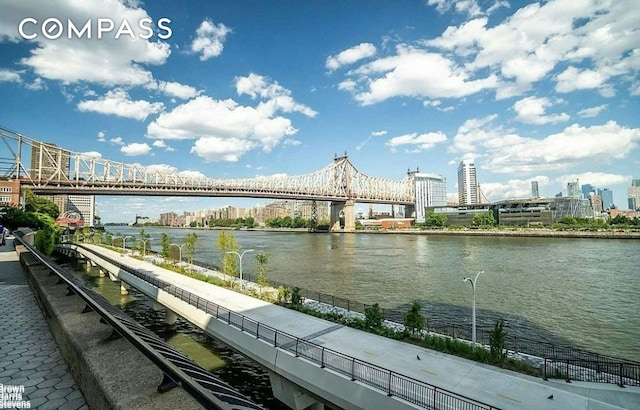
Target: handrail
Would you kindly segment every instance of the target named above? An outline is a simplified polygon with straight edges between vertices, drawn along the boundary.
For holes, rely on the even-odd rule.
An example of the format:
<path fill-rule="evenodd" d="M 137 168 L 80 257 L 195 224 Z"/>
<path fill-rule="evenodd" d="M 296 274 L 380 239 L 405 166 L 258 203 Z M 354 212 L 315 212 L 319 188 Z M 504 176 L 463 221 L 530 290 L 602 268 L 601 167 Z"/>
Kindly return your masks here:
<path fill-rule="evenodd" d="M 132 344 L 152 362 L 162 370 L 165 375 L 176 385 L 181 387 L 203 406 L 218 410 L 262 409 L 262 407 L 254 403 L 198 365 L 154 334 L 113 306 L 103 297 L 88 289 L 78 280 L 69 274 L 61 267 L 22 238 L 27 233 L 19 230 L 14 232 L 15 239 L 26 247 L 33 256 L 51 272 L 57 275 L 60 280 L 67 285 L 68 289 L 81 298 L 88 307 L 96 313 L 121 336 L 128 340 Z M 210 388 L 205 388 L 201 383 L 205 383 Z"/>
<path fill-rule="evenodd" d="M 298 357 L 302 357 L 318 365 L 322 368 L 327 368 L 349 377 L 353 381 L 358 381 L 382 391 L 389 396 L 394 396 L 428 409 L 452 408 L 499 410 L 496 407 L 439 387 L 347 355 L 281 331 L 219 305 L 149 274 L 140 272 L 122 262 L 100 253 L 100 258 L 160 289 L 236 328 L 276 347 L 288 351 Z M 81 244 L 71 244 L 85 250 L 97 256 L 94 251 Z"/>

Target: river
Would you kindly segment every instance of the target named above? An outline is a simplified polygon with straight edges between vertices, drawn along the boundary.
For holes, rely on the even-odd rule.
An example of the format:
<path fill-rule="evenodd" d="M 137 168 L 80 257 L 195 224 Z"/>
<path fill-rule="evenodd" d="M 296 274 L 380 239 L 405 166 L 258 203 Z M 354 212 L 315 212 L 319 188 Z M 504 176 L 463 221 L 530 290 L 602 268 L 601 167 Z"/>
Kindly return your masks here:
<path fill-rule="evenodd" d="M 376 302 L 385 308 L 403 307 L 417 299 L 424 306 L 423 314 L 461 323 L 469 323 L 472 294 L 470 285 L 462 282 L 464 276 L 474 277 L 479 270 L 484 270 L 477 283 L 476 298 L 479 325 L 492 326 L 496 318 L 503 317 L 520 336 L 560 343 L 569 343 L 586 350 L 640 361 L 640 241 L 623 239 L 547 238 L 409 235 L 395 234 L 344 234 L 254 231 L 230 231 L 236 238 L 242 250 L 251 249 L 269 254 L 268 275 L 270 279 L 313 290 L 371 304 Z M 220 231 L 146 227 L 145 232 L 151 235 L 153 250 L 159 250 L 161 233 L 169 234 L 172 243 L 181 244 L 187 233 L 194 232 L 198 235 L 195 259 L 218 266 L 221 256 L 214 244 Z M 256 265 L 253 253 L 247 253 L 243 259 L 243 272 L 254 275 Z M 140 227 L 110 227 L 108 231 L 139 237 Z"/>

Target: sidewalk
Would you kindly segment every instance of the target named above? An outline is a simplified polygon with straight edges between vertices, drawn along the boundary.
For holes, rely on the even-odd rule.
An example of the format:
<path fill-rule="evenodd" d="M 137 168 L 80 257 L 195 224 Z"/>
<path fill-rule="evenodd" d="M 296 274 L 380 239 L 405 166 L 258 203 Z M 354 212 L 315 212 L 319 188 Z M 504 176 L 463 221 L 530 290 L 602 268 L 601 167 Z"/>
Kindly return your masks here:
<path fill-rule="evenodd" d="M 5 245 L 0 247 L 0 383 L 4 388 L 4 400 L 14 400 L 24 405 L 29 402 L 30 408 L 71 410 L 88 408 L 82 393 L 76 385 L 62 356 L 29 286 L 13 246 L 13 237 L 8 237 Z M 16 393 L 9 395 L 9 391 L 15 388 Z M 0 408 L 6 407 L 0 401 Z"/>
<path fill-rule="evenodd" d="M 615 385 L 576 382 L 568 384 L 563 381 L 547 381 L 486 365 L 353 329 L 294 311 L 169 271 L 148 263 L 93 245 L 86 245 L 97 253 L 101 253 L 135 269 L 143 270 L 155 276 L 245 316 L 294 336 L 306 339 L 328 348 L 379 366 L 504 409 L 536 409 L 579 410 L 640 409 L 640 387 L 619 388 Z"/>

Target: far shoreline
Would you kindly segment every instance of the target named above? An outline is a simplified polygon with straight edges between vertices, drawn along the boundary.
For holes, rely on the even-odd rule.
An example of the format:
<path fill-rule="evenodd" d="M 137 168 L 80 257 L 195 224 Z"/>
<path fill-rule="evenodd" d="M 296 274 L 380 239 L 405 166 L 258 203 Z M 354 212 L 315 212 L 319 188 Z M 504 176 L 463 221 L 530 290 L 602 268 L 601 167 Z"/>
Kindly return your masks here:
<path fill-rule="evenodd" d="M 304 233 L 375 234 L 396 234 L 419 235 L 448 236 L 474 236 L 497 237 L 528 237 L 551 238 L 576 238 L 599 239 L 640 239 L 640 231 L 565 231 L 537 228 L 524 228 L 504 230 L 496 229 L 489 230 L 485 229 L 474 229 L 470 228 L 453 230 L 445 229 L 361 229 L 353 231 L 339 231 L 335 232 L 323 231 L 318 231 L 312 232 L 305 228 L 247 228 L 239 229 L 228 227 L 191 227 L 149 226 L 142 225 L 138 226 L 129 225 L 128 227 L 143 228 L 183 229 L 202 230 L 227 230 L 232 231 L 237 230 L 250 231 Z M 113 224 L 110 228 L 117 228 Z"/>

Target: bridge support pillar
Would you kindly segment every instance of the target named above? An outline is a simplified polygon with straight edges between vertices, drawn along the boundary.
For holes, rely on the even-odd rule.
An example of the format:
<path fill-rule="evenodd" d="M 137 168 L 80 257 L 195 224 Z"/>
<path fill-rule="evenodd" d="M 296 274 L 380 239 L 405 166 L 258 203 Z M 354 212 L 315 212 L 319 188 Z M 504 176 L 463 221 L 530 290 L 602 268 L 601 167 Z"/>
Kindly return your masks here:
<path fill-rule="evenodd" d="M 99 271 L 99 277 L 105 277 L 106 275 L 104 269 L 100 268 Z"/>
<path fill-rule="evenodd" d="M 269 376 L 274 396 L 290 408 L 296 410 L 324 410 L 324 404 L 320 402 L 305 391 L 300 387 L 276 373 L 269 371 Z"/>
<path fill-rule="evenodd" d="M 351 232 L 355 230 L 355 211 L 354 206 L 355 202 L 352 200 L 348 200 L 345 202 L 331 202 L 330 229 L 331 232 L 337 232 L 342 231 L 347 232 Z"/>
<path fill-rule="evenodd" d="M 118 281 L 118 279 L 115 275 L 110 272 L 109 273 L 109 277 L 111 281 L 116 282 Z"/>
<path fill-rule="evenodd" d="M 124 282 L 121 281 L 120 284 L 120 294 L 123 296 L 125 296 L 129 294 L 129 292 L 128 290 L 130 286 Z"/>
<path fill-rule="evenodd" d="M 157 302 L 154 299 L 148 298 L 147 297 L 148 301 L 153 309 L 153 310 L 158 311 L 162 311 L 166 308 L 163 305 Z"/>
<path fill-rule="evenodd" d="M 405 205 L 404 210 L 404 217 L 407 218 L 416 218 L 416 206 L 414 205 Z"/>
<path fill-rule="evenodd" d="M 165 310 L 165 318 L 166 326 L 167 330 L 175 330 L 176 328 L 177 317 L 176 313 L 171 310 L 167 308 Z"/>

